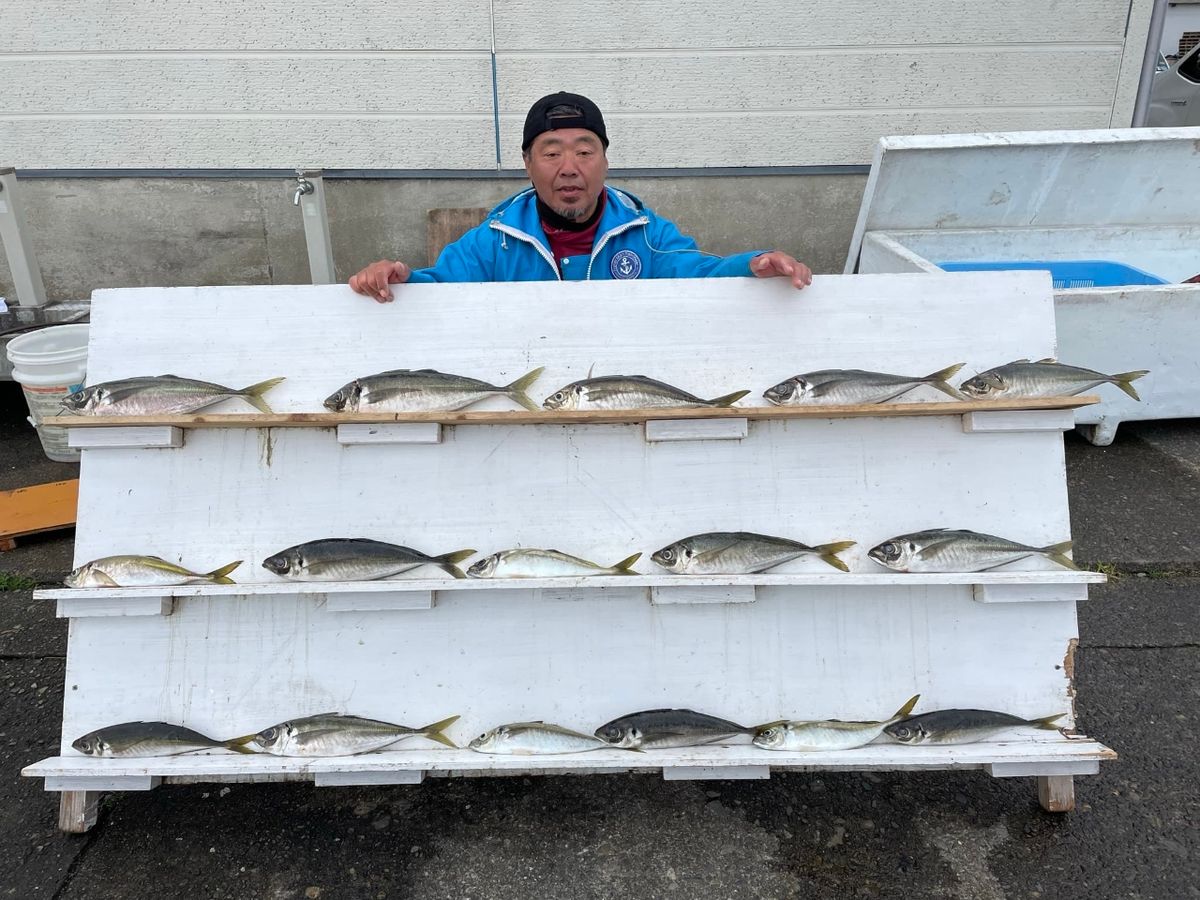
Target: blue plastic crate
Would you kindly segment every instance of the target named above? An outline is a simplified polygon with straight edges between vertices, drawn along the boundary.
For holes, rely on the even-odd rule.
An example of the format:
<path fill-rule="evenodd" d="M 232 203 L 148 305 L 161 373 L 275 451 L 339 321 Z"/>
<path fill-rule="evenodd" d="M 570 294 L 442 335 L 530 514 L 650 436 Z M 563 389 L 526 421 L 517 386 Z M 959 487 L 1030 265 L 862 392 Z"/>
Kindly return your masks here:
<path fill-rule="evenodd" d="M 1020 260 L 1016 261 L 950 261 L 936 263 L 945 271 L 1048 270 L 1052 276 L 1054 289 L 1164 284 L 1168 283 L 1165 279 L 1129 265 L 1105 260 Z"/>

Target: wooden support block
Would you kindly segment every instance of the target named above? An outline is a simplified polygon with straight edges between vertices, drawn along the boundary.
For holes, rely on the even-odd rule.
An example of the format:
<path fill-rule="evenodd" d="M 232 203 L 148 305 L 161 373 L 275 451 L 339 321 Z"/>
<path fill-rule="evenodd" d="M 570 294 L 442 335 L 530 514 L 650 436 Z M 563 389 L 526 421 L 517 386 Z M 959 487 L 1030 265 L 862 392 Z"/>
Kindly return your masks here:
<path fill-rule="evenodd" d="M 418 770 L 391 770 L 343 772 L 318 772 L 314 774 L 314 784 L 318 787 L 384 785 L 403 784 L 421 784 L 425 777 L 425 771 Z"/>
<path fill-rule="evenodd" d="M 59 817 L 58 828 L 67 833 L 84 833 L 89 830 L 96 824 L 101 791 L 63 791 L 60 796 Z"/>
<path fill-rule="evenodd" d="M 748 435 L 748 419 L 743 417 L 735 418 L 649 420 L 645 422 L 645 441 L 650 442 L 660 442 L 706 440 L 740 440 Z"/>
<path fill-rule="evenodd" d="M 75 525 L 78 496 L 78 478 L 0 492 L 0 550 L 12 550 L 15 546 L 13 538 Z"/>
<path fill-rule="evenodd" d="M 1034 432 L 1039 431 L 1065 431 L 1074 428 L 1074 411 L 1067 409 L 1056 410 L 1020 410 L 967 412 L 962 417 L 962 425 L 964 433 Z"/>
<path fill-rule="evenodd" d="M 363 611 L 432 609 L 434 605 L 434 592 L 429 590 L 405 590 L 399 589 L 394 592 L 331 593 L 326 595 L 325 609 L 330 612 L 348 612 Z"/>
<path fill-rule="evenodd" d="M 483 222 L 489 210 L 485 208 L 439 208 L 429 210 L 427 214 L 427 255 L 428 265 L 434 265 L 443 248 L 448 244 L 457 240 L 469 230 Z"/>
<path fill-rule="evenodd" d="M 153 789 L 161 784 L 161 776 L 151 775 L 144 772 L 133 774 L 69 775 L 46 775 L 43 788 L 47 791 L 78 792 L 92 792 L 122 790 L 135 791 L 144 791 Z"/>
<path fill-rule="evenodd" d="M 105 428 L 68 428 L 68 446 L 73 449 L 133 449 L 156 448 L 181 448 L 184 442 L 183 429 L 178 427 L 158 425 L 140 427 L 128 426 Z"/>
<path fill-rule="evenodd" d="M 339 443 L 345 445 L 368 444 L 437 444 L 442 442 L 441 424 L 429 422 L 425 423 L 358 424 L 342 424 L 337 426 L 337 438 Z"/>
<path fill-rule="evenodd" d="M 1099 761 L 1094 759 L 1081 759 L 1076 760 L 1005 762 L 990 763 L 984 767 L 992 777 L 1023 777 L 1036 776 L 1040 777 L 1086 775 L 1098 774 L 1099 770 Z"/>
<path fill-rule="evenodd" d="M 168 596 L 114 596 L 110 598 L 83 597 L 77 598 L 58 598 L 56 605 L 56 617 L 61 618 L 145 616 L 165 616 L 173 613 L 174 599 Z"/>
<path fill-rule="evenodd" d="M 1087 585 L 1082 583 L 1039 584 L 1031 583 L 1018 583 L 1014 584 L 976 584 L 972 586 L 974 601 L 982 603 L 1015 602 L 1061 602 L 1068 601 L 1079 602 L 1087 599 Z"/>
<path fill-rule="evenodd" d="M 651 603 L 655 605 L 687 604 L 736 603 L 753 602 L 756 598 L 756 589 L 754 585 L 732 585 L 716 586 L 694 585 L 651 586 Z"/>
<path fill-rule="evenodd" d="M 687 780 L 765 780 L 770 778 L 770 766 L 746 765 L 744 766 L 671 766 L 663 768 L 663 778 L 668 781 Z"/>
<path fill-rule="evenodd" d="M 1073 777 L 1069 775 L 1039 776 L 1037 782 L 1039 803 L 1043 809 L 1049 812 L 1063 813 L 1073 811 L 1075 807 Z"/>

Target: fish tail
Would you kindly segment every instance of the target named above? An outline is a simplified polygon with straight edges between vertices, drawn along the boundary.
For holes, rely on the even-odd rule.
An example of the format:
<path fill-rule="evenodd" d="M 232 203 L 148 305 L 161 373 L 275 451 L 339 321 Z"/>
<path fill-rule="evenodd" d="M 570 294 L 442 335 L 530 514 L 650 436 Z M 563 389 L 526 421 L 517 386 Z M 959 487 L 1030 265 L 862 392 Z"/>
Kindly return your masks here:
<path fill-rule="evenodd" d="M 439 567 L 455 578 L 465 578 L 466 576 L 456 564 L 471 557 L 477 552 L 475 549 L 465 549 L 445 554 L 433 558 L 432 562 Z"/>
<path fill-rule="evenodd" d="M 909 715 L 915 707 L 921 695 L 916 694 L 909 699 L 904 705 L 897 710 L 891 718 L 893 721 L 901 719 Z"/>
<path fill-rule="evenodd" d="M 231 584 L 236 583 L 230 578 L 226 577 L 231 572 L 241 565 L 244 560 L 238 560 L 233 562 L 205 574 L 204 579 L 210 581 L 215 584 Z"/>
<path fill-rule="evenodd" d="M 459 749 L 456 744 L 442 732 L 448 727 L 459 719 L 460 715 L 455 715 L 438 722 L 425 726 L 419 730 L 422 735 L 429 739 L 437 742 L 454 749 Z"/>
<path fill-rule="evenodd" d="M 966 363 L 959 363 L 926 376 L 922 381 L 957 400 L 964 399 L 962 395 L 948 382 Z"/>
<path fill-rule="evenodd" d="M 261 412 L 267 414 L 271 414 L 274 412 L 261 396 L 285 380 L 285 377 L 276 377 L 249 386 L 236 393 Z"/>
<path fill-rule="evenodd" d="M 1131 382 L 1148 374 L 1149 370 L 1138 370 L 1129 372 L 1119 373 L 1111 376 L 1111 382 L 1135 400 L 1140 402 L 1140 397 L 1136 390 L 1132 387 Z"/>
<path fill-rule="evenodd" d="M 855 545 L 855 541 L 840 541 L 821 545 L 819 545 L 813 548 L 817 553 L 821 559 L 830 565 L 844 572 L 850 572 L 847 564 L 835 555 Z"/>
<path fill-rule="evenodd" d="M 221 746 L 238 753 L 255 753 L 255 751 L 246 747 L 257 735 L 255 733 L 232 738 L 221 742 Z"/>
<path fill-rule="evenodd" d="M 617 574 L 626 575 L 633 575 L 640 574 L 632 570 L 632 566 L 640 559 L 642 553 L 638 552 L 614 564 L 611 568 L 617 570 Z"/>
<path fill-rule="evenodd" d="M 1078 566 L 1068 557 L 1064 555 L 1072 549 L 1072 541 L 1066 541 L 1041 548 L 1040 552 L 1044 554 L 1047 558 L 1056 563 L 1070 569 L 1077 570 Z"/>
<path fill-rule="evenodd" d="M 1059 713 L 1052 715 L 1029 720 L 1028 724 L 1040 729 L 1049 730 L 1058 730 L 1060 726 L 1053 724 L 1067 714 Z"/>
<path fill-rule="evenodd" d="M 736 402 L 750 393 L 749 389 L 733 392 L 707 401 L 709 405 L 716 407 L 732 407 Z"/>
<path fill-rule="evenodd" d="M 537 367 L 506 386 L 505 391 L 511 398 L 527 410 L 534 411 L 541 411 L 542 407 L 533 400 L 526 392 L 542 373 L 545 367 Z"/>

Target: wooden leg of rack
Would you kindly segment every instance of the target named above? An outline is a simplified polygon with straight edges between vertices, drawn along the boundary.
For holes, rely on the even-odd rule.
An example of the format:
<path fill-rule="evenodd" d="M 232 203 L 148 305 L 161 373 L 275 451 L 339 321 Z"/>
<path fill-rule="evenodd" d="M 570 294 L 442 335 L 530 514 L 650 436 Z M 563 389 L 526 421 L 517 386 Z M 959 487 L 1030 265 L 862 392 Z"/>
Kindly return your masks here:
<path fill-rule="evenodd" d="M 60 796 L 59 829 L 69 833 L 84 833 L 93 827 L 96 822 L 101 791 L 63 791 Z"/>
<path fill-rule="evenodd" d="M 1037 776 L 1038 797 L 1040 806 L 1048 812 L 1062 813 L 1072 811 L 1075 807 L 1073 776 L 1067 775 L 1057 775 L 1053 776 Z"/>

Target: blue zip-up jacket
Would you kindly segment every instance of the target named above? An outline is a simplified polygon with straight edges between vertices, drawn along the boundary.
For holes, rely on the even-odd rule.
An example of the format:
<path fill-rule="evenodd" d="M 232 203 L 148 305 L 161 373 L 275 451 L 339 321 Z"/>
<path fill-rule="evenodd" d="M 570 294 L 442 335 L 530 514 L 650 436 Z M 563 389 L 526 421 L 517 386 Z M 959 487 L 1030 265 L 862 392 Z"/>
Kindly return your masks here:
<path fill-rule="evenodd" d="M 661 218 L 631 194 L 606 186 L 606 203 L 598 225 L 591 255 L 568 257 L 556 265 L 536 209 L 536 193 L 531 187 L 494 207 L 484 222 L 444 248 L 434 266 L 412 271 L 408 283 L 675 278 L 751 275 L 750 260 L 762 250 L 721 257 L 701 252 L 692 238 L 682 233 L 671 221 Z"/>

